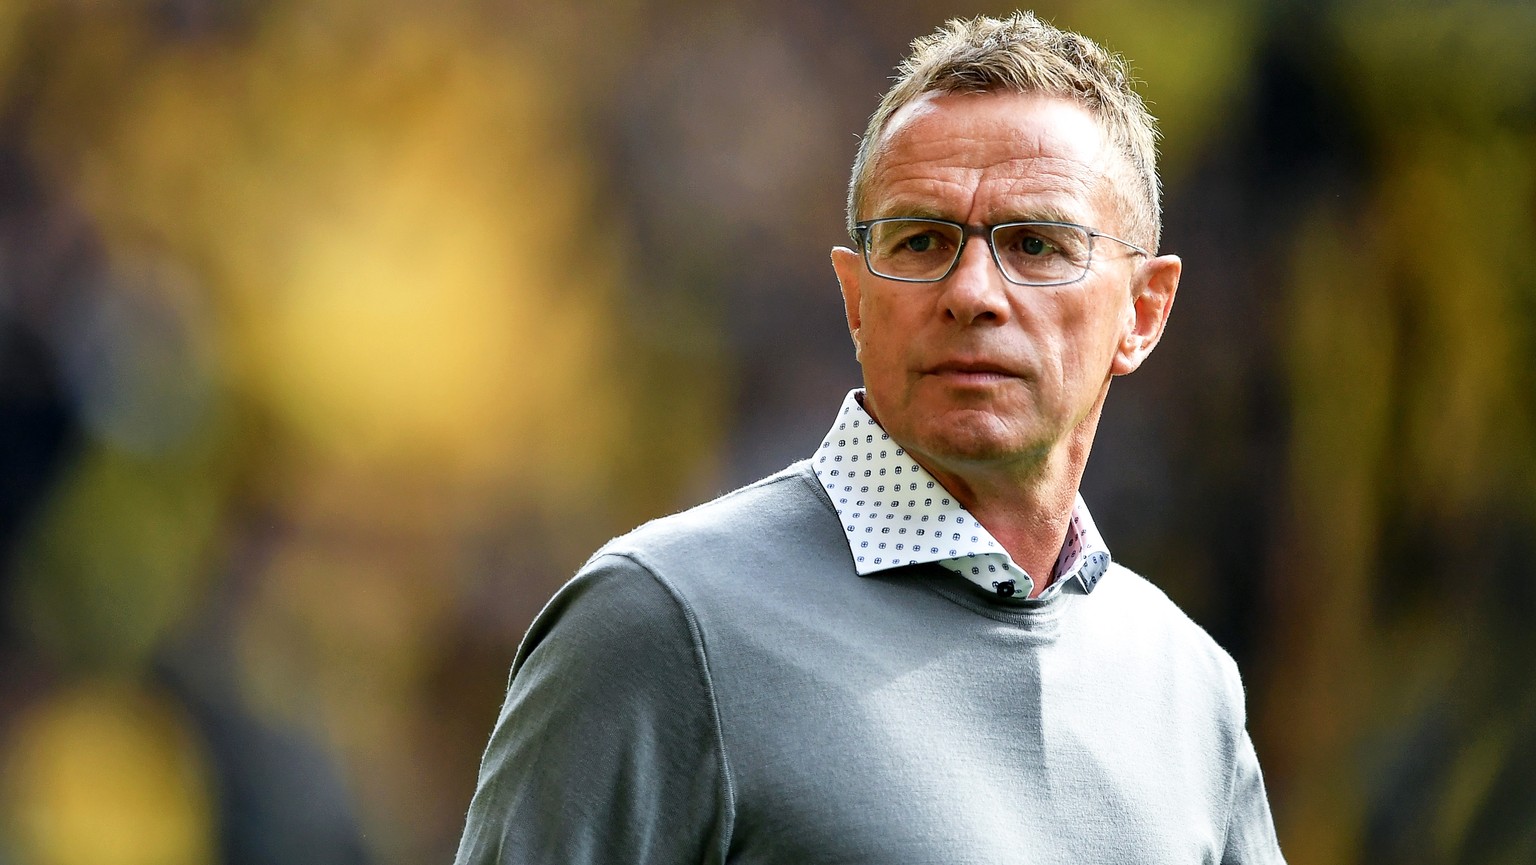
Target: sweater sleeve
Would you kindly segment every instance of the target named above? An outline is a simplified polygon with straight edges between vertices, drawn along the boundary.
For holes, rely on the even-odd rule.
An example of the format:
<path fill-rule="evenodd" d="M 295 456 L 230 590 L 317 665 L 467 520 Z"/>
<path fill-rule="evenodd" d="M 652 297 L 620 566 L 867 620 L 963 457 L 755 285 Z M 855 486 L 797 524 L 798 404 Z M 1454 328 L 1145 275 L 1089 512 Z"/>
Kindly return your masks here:
<path fill-rule="evenodd" d="M 1258 760 L 1248 732 L 1244 727 L 1237 749 L 1235 775 L 1222 865 L 1285 865 L 1280 851 Z"/>
<path fill-rule="evenodd" d="M 628 558 L 611 554 L 597 557 L 557 594 L 533 624 L 515 659 L 508 694 L 486 751 L 455 863 L 459 865 L 515 865 L 556 862 L 583 865 L 722 862 L 730 831 L 731 799 L 702 642 L 692 612 L 655 574 Z"/>

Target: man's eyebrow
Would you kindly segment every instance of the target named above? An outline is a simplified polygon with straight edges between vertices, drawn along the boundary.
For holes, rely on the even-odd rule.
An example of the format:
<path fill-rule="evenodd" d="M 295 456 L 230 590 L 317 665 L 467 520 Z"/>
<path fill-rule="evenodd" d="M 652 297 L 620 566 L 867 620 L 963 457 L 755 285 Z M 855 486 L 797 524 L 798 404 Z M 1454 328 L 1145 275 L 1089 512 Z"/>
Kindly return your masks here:
<path fill-rule="evenodd" d="M 1008 222 L 1050 222 L 1077 223 L 1082 221 L 1066 210 L 1054 205 L 1041 206 L 992 214 L 992 224 L 998 224 Z"/>
<path fill-rule="evenodd" d="M 933 205 L 916 202 L 898 202 L 892 203 L 881 209 L 883 215 L 877 218 L 913 218 L 934 219 L 954 221 L 952 217 Z"/>

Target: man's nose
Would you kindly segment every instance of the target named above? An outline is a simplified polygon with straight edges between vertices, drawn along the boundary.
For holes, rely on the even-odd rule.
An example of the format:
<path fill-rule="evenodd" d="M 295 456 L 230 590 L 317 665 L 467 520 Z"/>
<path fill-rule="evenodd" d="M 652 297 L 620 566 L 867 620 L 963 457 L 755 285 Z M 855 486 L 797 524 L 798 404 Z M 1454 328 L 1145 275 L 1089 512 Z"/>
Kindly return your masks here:
<path fill-rule="evenodd" d="M 942 301 L 945 316 L 964 326 L 982 322 L 1003 323 L 1009 318 L 1008 284 L 997 267 L 985 238 L 975 237 L 966 243 L 952 271 L 945 280 Z"/>

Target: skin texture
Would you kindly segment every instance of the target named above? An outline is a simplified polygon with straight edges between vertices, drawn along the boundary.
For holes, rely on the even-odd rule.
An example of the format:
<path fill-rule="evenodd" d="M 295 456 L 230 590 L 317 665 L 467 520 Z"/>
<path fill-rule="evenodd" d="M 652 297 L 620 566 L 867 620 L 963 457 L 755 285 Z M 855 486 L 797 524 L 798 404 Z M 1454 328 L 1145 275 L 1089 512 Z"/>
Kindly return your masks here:
<path fill-rule="evenodd" d="M 1110 240 L 1096 240 L 1090 274 L 1076 283 L 1047 287 L 1019 286 L 1005 281 L 980 238 L 971 239 L 952 273 L 939 283 L 915 284 L 886 280 L 869 273 L 857 251 L 837 247 L 832 254 L 866 388 L 865 407 L 915 460 L 942 482 L 1036 580 L 1031 595 L 1039 595 L 1059 551 L 1110 381 L 1137 369 L 1160 340 L 1176 291 L 1182 264 L 1176 256 L 1144 257 Z M 1122 163 L 1093 115 L 1075 102 L 1034 93 L 927 94 L 898 111 L 886 128 L 862 219 L 895 216 L 932 216 L 975 225 L 1035 219 L 1075 222 L 1118 237 L 1124 223 L 1109 186 Z"/>

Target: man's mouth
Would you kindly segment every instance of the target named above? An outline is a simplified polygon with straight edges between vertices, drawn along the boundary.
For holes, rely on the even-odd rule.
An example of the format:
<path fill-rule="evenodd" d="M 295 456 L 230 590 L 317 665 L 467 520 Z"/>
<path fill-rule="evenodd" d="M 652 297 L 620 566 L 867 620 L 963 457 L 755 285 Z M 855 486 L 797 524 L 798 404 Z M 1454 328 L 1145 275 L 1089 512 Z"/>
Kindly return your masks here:
<path fill-rule="evenodd" d="M 981 361 L 954 360 L 941 363 L 927 369 L 924 373 L 957 384 L 972 384 L 981 385 L 1020 378 L 1019 373 L 995 362 Z"/>

